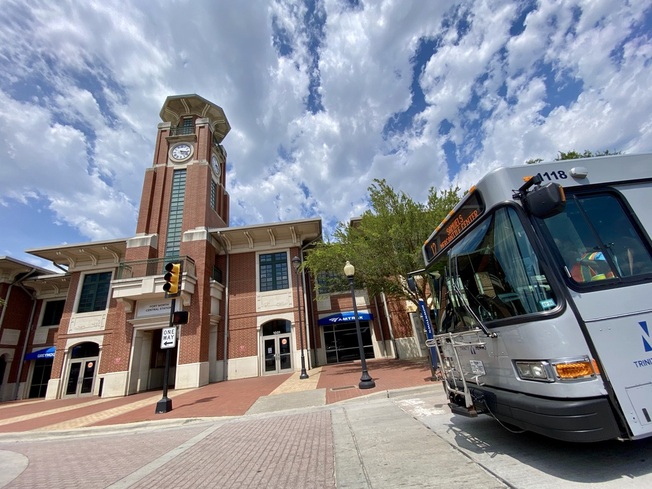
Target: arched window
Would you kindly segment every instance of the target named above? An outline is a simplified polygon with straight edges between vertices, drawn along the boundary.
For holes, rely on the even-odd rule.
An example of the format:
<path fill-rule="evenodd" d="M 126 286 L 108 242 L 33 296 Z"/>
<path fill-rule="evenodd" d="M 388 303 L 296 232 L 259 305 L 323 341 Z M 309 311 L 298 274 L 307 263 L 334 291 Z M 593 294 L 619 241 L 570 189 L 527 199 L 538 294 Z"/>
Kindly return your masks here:
<path fill-rule="evenodd" d="M 264 323 L 261 328 L 263 336 L 267 336 L 285 333 L 290 333 L 291 329 L 291 325 L 290 321 L 278 319 L 279 320 L 274 320 Z"/>
<path fill-rule="evenodd" d="M 72 359 L 82 358 L 93 357 L 99 356 L 99 346 L 97 343 L 89 342 L 84 342 L 73 347 L 71 354 Z"/>

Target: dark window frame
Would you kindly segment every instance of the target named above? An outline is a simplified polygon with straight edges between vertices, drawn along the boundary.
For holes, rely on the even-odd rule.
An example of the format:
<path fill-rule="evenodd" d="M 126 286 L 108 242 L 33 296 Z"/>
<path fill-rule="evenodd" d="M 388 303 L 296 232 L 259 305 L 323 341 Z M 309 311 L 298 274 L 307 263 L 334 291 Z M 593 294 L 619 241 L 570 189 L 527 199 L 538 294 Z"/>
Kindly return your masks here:
<path fill-rule="evenodd" d="M 286 251 L 260 254 L 258 258 L 259 270 L 259 292 L 268 292 L 278 290 L 284 290 L 290 288 L 288 268 L 288 254 Z"/>
<path fill-rule="evenodd" d="M 106 271 L 102 272 L 90 273 L 84 275 L 80 296 L 77 306 L 77 313 L 85 313 L 106 310 L 109 303 L 110 286 L 113 275 L 111 271 Z"/>
<path fill-rule="evenodd" d="M 56 300 L 51 300 L 44 302 L 44 309 L 40 325 L 38 326 L 46 327 L 51 327 L 60 325 L 61 318 L 64 310 L 66 299 L 58 299 Z"/>

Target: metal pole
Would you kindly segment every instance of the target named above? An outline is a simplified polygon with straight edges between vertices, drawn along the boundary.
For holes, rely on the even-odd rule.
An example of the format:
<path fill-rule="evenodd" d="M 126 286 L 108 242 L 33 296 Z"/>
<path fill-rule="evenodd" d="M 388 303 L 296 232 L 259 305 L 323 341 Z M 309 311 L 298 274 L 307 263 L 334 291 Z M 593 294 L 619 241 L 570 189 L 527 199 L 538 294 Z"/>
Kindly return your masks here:
<path fill-rule="evenodd" d="M 359 384 L 359 389 L 367 389 L 375 387 L 375 383 L 368 373 L 360 326 L 356 301 L 353 276 L 348 276 L 353 304 L 354 313 L 356 328 L 359 349 L 362 369 L 362 373 Z"/>
<path fill-rule="evenodd" d="M 155 413 L 156 414 L 166 413 L 172 410 L 172 400 L 168 398 L 168 380 L 170 364 L 170 348 L 166 348 L 166 358 L 164 371 L 163 388 L 163 394 L 161 399 L 157 403 Z M 169 321 L 169 327 L 173 327 L 173 321 L 176 304 L 176 298 L 172 298 Z"/>
<path fill-rule="evenodd" d="M 297 266 L 296 270 L 297 280 L 297 292 L 298 306 L 299 328 L 300 338 L 301 360 L 301 368 L 300 379 L 305 379 L 310 378 L 306 371 L 305 362 L 304 352 L 303 331 L 301 312 L 300 284 L 299 275 L 299 270 Z"/>

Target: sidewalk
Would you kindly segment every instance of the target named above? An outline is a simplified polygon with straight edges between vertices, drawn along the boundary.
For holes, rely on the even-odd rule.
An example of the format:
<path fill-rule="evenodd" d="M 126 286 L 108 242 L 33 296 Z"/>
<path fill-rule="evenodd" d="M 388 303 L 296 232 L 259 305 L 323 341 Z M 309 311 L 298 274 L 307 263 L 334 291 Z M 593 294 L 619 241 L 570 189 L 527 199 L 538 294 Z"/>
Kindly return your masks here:
<path fill-rule="evenodd" d="M 308 371 L 309 379 L 299 379 L 299 373 L 235 380 L 215 383 L 196 389 L 168 391 L 168 397 L 172 399 L 172 409 L 169 413 L 155 414 L 156 403 L 163 396 L 161 391 L 146 392 L 125 397 L 104 399 L 94 397 L 54 400 L 26 400 L 0 404 L 0 438 L 2 433 L 41 432 L 68 430 L 79 428 L 119 425 L 139 422 L 193 418 L 238 416 L 296 408 L 324 405 L 363 396 L 412 387 L 430 387 L 441 390 L 439 383 L 431 380 L 430 369 L 426 361 L 414 361 L 387 359 L 367 360 L 369 373 L 376 383 L 376 388 L 361 390 L 357 387 L 362 370 L 359 362 L 323 366 Z"/>
<path fill-rule="evenodd" d="M 446 399 L 439 382 L 432 382 L 427 363 L 392 360 L 368 361 L 368 369 L 377 387 L 361 391 L 357 386 L 361 374 L 360 363 L 331 365 L 309 371 L 310 378 L 302 380 L 296 374 L 221 382 L 193 390 L 171 392 L 173 408 L 168 414 L 153 414 L 162 392 L 150 392 L 117 399 L 85 399 L 18 402 L 0 405 L 0 470 L 0 488 L 33 489 L 64 487 L 71 489 L 144 489 L 153 487 L 243 489 L 377 489 L 441 487 L 502 489 L 508 487 L 419 421 L 424 416 L 444 422 L 451 413 L 441 407 Z"/>

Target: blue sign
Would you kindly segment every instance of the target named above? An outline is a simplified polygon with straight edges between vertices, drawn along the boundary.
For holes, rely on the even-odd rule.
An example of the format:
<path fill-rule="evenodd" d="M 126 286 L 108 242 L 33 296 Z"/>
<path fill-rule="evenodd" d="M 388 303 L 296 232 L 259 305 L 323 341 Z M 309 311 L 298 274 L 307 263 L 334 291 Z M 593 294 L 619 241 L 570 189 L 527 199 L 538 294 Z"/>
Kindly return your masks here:
<path fill-rule="evenodd" d="M 432 325 L 428 311 L 425 304 L 423 300 L 419 300 L 419 307 L 421 314 L 426 333 L 427 340 L 432 340 L 434 336 Z M 431 361 L 433 369 L 436 369 L 438 364 L 438 359 L 436 349 L 435 347 L 429 347 L 430 353 Z"/>
<path fill-rule="evenodd" d="M 34 360 L 39 359 L 54 358 L 55 354 L 55 347 L 51 347 L 39 350 L 28 353 L 25 356 L 25 360 Z"/>
<path fill-rule="evenodd" d="M 343 322 L 351 322 L 355 321 L 355 315 L 354 311 L 347 311 L 327 316 L 318 320 L 318 324 L 321 326 L 335 324 Z M 373 317 L 372 314 L 367 312 L 358 312 L 358 319 L 361 321 L 368 321 L 374 318 Z"/>

